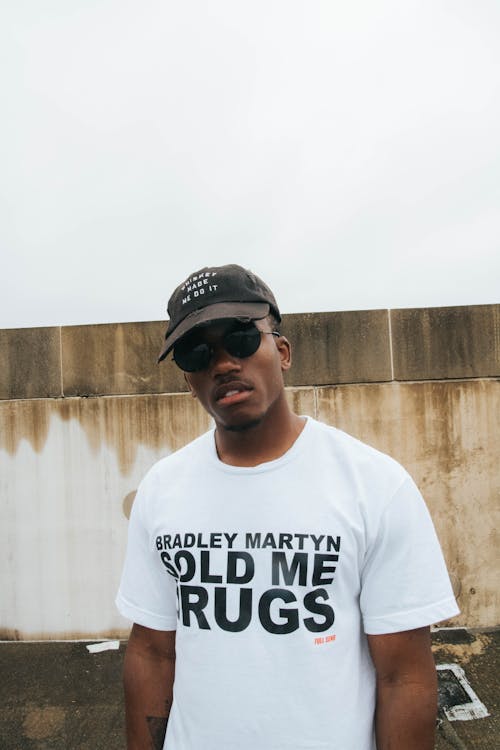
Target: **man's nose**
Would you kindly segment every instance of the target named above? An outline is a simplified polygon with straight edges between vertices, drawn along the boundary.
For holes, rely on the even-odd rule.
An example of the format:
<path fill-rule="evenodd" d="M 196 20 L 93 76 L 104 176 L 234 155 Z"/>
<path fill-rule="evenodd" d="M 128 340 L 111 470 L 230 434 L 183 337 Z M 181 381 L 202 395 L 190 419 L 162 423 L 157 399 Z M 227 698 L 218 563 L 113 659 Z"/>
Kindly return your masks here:
<path fill-rule="evenodd" d="M 241 366 L 239 358 L 232 355 L 224 349 L 221 343 L 217 343 L 212 345 L 211 369 L 214 374 L 224 374 L 236 370 L 240 370 Z"/>

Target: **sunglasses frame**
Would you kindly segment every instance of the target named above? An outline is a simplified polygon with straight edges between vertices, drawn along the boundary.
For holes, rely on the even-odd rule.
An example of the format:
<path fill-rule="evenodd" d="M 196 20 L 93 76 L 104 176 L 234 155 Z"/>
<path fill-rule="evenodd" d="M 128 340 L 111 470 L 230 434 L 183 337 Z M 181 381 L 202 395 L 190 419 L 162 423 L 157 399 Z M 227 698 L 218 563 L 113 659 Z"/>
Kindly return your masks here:
<path fill-rule="evenodd" d="M 259 330 L 253 321 L 249 324 L 244 324 L 236 327 L 229 330 L 221 337 L 220 342 L 225 351 L 231 356 L 240 359 L 245 359 L 251 356 L 257 352 L 260 346 L 262 339 L 261 333 L 279 337 L 281 334 L 278 330 L 268 331 L 263 331 Z M 240 354 L 232 352 L 227 346 L 226 339 L 236 333 L 246 331 L 252 331 L 258 334 L 255 338 L 256 347 L 247 354 Z M 208 368 L 213 357 L 215 349 L 214 345 L 205 342 L 201 342 L 195 346 L 204 346 L 206 354 L 203 358 L 203 364 L 193 369 L 186 369 L 186 361 L 182 365 L 176 357 L 176 347 L 182 342 L 182 338 L 173 348 L 173 360 L 182 371 L 190 373 L 201 372 Z M 193 351 L 194 347 L 189 351 Z"/>

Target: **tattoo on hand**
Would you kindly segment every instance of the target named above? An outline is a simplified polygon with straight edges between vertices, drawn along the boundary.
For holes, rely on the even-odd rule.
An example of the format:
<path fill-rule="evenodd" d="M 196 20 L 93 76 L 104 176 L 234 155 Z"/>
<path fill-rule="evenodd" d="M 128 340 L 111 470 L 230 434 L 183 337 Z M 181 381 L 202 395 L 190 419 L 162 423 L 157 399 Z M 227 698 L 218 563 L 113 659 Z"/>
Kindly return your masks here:
<path fill-rule="evenodd" d="M 152 741 L 151 750 L 162 750 L 167 726 L 168 717 L 158 717 L 146 716 L 149 731 Z"/>

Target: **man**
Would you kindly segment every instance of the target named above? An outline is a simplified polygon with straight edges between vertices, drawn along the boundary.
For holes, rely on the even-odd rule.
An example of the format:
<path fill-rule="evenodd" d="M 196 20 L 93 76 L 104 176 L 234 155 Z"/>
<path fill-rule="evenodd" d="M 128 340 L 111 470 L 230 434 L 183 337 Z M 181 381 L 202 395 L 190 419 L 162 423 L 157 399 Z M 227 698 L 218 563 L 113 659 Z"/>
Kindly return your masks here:
<path fill-rule="evenodd" d="M 291 365 L 290 343 L 279 333 L 280 313 L 272 292 L 258 277 L 237 265 L 201 269 L 173 291 L 168 308 L 170 320 L 160 361 L 171 351 L 193 395 L 214 419 L 216 428 L 154 465 L 140 486 L 131 515 L 127 555 L 117 602 L 120 612 L 134 622 L 124 663 L 128 750 L 374 750 L 432 750 L 436 710 L 436 672 L 430 648 L 429 624 L 458 613 L 440 549 L 424 502 L 408 474 L 395 461 L 338 430 L 292 412 L 285 397 L 283 374 Z"/>

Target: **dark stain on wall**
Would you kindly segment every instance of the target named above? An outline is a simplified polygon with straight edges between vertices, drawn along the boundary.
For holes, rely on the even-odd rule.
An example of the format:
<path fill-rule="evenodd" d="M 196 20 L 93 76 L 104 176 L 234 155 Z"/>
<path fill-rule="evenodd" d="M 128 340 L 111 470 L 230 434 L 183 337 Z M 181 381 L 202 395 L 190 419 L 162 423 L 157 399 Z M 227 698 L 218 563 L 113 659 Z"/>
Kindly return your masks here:
<path fill-rule="evenodd" d="M 57 431 L 57 420 L 69 422 L 73 420 L 81 426 L 93 453 L 97 455 L 102 445 L 107 445 L 116 452 L 121 472 L 126 475 L 131 469 L 136 457 L 138 446 L 143 445 L 156 449 L 176 450 L 209 428 L 210 420 L 198 403 L 188 394 L 80 399 L 35 400 L 31 401 L 0 402 L 0 447 L 12 455 L 16 453 L 22 440 L 27 440 L 38 454 L 43 450 L 51 427 Z M 64 432 L 65 445 L 73 441 L 77 451 L 79 436 L 73 435 L 70 428 Z"/>

